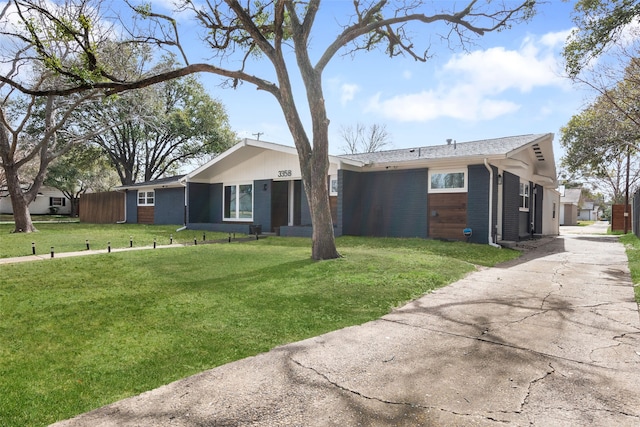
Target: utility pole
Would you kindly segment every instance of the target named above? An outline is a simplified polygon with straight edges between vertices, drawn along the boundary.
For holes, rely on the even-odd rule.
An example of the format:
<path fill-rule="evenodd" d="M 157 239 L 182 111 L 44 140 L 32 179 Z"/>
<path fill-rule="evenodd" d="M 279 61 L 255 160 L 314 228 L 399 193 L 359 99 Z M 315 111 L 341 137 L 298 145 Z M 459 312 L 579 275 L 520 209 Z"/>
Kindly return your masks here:
<path fill-rule="evenodd" d="M 258 132 L 256 133 L 251 134 L 255 136 L 256 136 L 256 140 L 259 140 L 261 135 L 265 134 L 262 132 Z"/>
<path fill-rule="evenodd" d="M 628 207 L 629 207 L 629 186 L 630 164 L 630 154 L 631 150 L 627 145 L 627 154 L 626 177 L 625 201 L 624 214 L 624 234 L 627 234 L 629 229 L 629 221 L 630 215 Z"/>

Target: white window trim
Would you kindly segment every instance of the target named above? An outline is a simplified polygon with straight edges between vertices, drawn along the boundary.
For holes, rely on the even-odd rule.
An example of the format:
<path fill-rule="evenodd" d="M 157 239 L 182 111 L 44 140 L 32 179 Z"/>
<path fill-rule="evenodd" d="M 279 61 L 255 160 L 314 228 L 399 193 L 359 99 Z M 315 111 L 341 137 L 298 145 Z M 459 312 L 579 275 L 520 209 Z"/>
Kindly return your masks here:
<path fill-rule="evenodd" d="M 222 215 L 223 221 L 230 222 L 253 222 L 255 207 L 255 187 L 253 182 L 232 182 L 228 183 L 223 183 L 222 199 Z M 239 186 L 250 185 L 252 193 L 251 207 L 251 211 L 252 215 L 251 218 L 231 218 L 225 217 L 226 193 L 225 188 L 231 186 L 236 186 L 236 195 L 240 194 L 239 193 Z M 236 203 L 236 216 L 239 211 L 239 203 Z"/>
<path fill-rule="evenodd" d="M 466 193 L 468 190 L 468 168 L 464 168 L 448 169 L 429 169 L 428 174 L 428 193 Z M 460 188 L 432 188 L 431 184 L 432 182 L 432 174 L 446 174 L 448 173 L 464 173 L 464 187 Z"/>
<path fill-rule="evenodd" d="M 50 199 L 50 206 L 53 207 L 63 207 L 66 205 L 65 202 L 65 197 L 57 196 L 51 196 Z"/>
<path fill-rule="evenodd" d="M 140 206 L 154 206 L 155 204 L 155 191 L 153 190 L 147 191 L 149 190 L 138 190 L 137 195 L 137 205 Z M 147 197 L 147 193 L 153 193 L 153 203 L 148 203 L 149 198 Z M 145 194 L 144 201 L 142 204 L 140 200 L 140 196 L 141 192 Z"/>
<path fill-rule="evenodd" d="M 528 212 L 530 211 L 531 201 L 531 189 L 530 182 L 525 180 L 520 179 L 519 192 L 518 198 L 519 200 L 519 211 L 524 212 Z M 527 202 L 528 207 L 524 207 L 520 206 L 521 204 L 522 199 L 523 195 L 520 191 L 520 186 L 522 185 L 526 185 L 524 186 L 528 187 L 526 197 L 528 204 Z"/>
<path fill-rule="evenodd" d="M 336 175 L 330 175 L 329 180 L 329 192 L 330 196 L 337 196 L 338 194 L 337 188 L 338 184 L 338 176 Z M 333 191 L 333 186 L 332 184 L 334 180 L 336 183 L 336 191 Z"/>

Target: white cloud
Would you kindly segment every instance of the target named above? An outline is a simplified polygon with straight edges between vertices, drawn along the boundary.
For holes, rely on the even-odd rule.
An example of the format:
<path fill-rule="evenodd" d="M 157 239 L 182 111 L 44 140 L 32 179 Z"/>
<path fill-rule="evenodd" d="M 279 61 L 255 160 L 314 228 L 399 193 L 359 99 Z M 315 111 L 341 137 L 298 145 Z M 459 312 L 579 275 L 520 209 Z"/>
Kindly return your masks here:
<path fill-rule="evenodd" d="M 462 86 L 450 92 L 426 91 L 414 94 L 397 96 L 383 101 L 379 100 L 382 95 L 378 94 L 371 98 L 366 112 L 375 111 L 388 118 L 403 122 L 421 122 L 446 117 L 462 120 L 488 120 L 517 111 L 521 106 L 509 101 L 474 96 L 472 88 Z"/>
<path fill-rule="evenodd" d="M 568 32 L 547 33 L 539 38 L 527 37 L 518 50 L 509 50 L 503 47 L 496 47 L 453 56 L 438 72 L 438 81 L 435 89 L 425 89 L 419 92 L 398 95 L 385 100 L 380 93 L 371 98 L 367 110 L 376 112 L 386 117 L 402 121 L 426 121 L 445 117 L 473 121 L 493 119 L 520 110 L 520 104 L 513 100 L 514 92 L 529 96 L 534 89 L 545 87 L 569 88 L 570 82 L 560 76 L 562 68 L 559 61 L 557 50 L 561 47 Z"/>
<path fill-rule="evenodd" d="M 340 101 L 343 106 L 354 99 L 355 95 L 361 88 L 356 84 L 351 84 L 343 83 L 340 87 Z"/>
<path fill-rule="evenodd" d="M 544 35 L 540 38 L 540 43 L 548 48 L 555 48 L 559 47 L 562 48 L 566 42 L 572 31 L 572 29 L 568 29 L 568 30 L 556 32 L 551 32 Z"/>

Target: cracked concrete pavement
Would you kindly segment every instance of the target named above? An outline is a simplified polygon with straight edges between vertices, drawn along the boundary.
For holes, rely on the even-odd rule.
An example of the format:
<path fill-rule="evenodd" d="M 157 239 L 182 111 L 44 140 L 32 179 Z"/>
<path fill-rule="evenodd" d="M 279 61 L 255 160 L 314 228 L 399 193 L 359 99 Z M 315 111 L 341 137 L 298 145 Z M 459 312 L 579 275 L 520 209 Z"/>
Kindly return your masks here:
<path fill-rule="evenodd" d="M 504 425 L 571 426 L 595 425 L 640 426 L 640 320 L 623 246 L 612 236 L 586 234 L 598 228 L 548 239 L 516 260 L 493 268 L 484 268 L 451 285 L 424 296 L 375 321 L 276 348 L 268 352 L 219 367 L 53 425 L 57 427 L 104 426 L 483 426 Z"/>

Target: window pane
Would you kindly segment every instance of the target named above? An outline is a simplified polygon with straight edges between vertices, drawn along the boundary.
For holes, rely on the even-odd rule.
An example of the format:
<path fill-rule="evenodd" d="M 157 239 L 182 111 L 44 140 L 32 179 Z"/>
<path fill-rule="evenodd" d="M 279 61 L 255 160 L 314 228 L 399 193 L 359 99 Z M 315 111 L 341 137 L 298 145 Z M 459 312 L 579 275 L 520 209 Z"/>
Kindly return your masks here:
<path fill-rule="evenodd" d="M 452 173 L 446 174 L 445 183 L 445 188 L 464 188 L 464 173 L 460 172 L 461 173 Z"/>
<path fill-rule="evenodd" d="M 239 185 L 239 218 L 252 218 L 252 185 Z"/>
<path fill-rule="evenodd" d="M 330 181 L 331 185 L 331 192 L 333 193 L 337 193 L 338 191 L 338 181 L 337 179 L 333 179 Z"/>
<path fill-rule="evenodd" d="M 431 179 L 431 188 L 434 189 L 439 189 L 444 188 L 444 178 L 443 174 L 432 174 Z"/>
<path fill-rule="evenodd" d="M 224 217 L 226 218 L 236 218 L 236 186 L 225 186 L 225 192 Z"/>
<path fill-rule="evenodd" d="M 431 189 L 455 189 L 464 188 L 465 184 L 464 172 L 457 172 L 455 173 L 435 173 L 431 175 Z"/>
<path fill-rule="evenodd" d="M 151 192 L 147 192 L 147 198 L 146 203 L 149 205 L 153 205 L 154 203 L 154 193 L 152 190 Z"/>
<path fill-rule="evenodd" d="M 145 204 L 145 193 L 143 192 L 139 192 L 138 195 L 138 204 Z"/>

